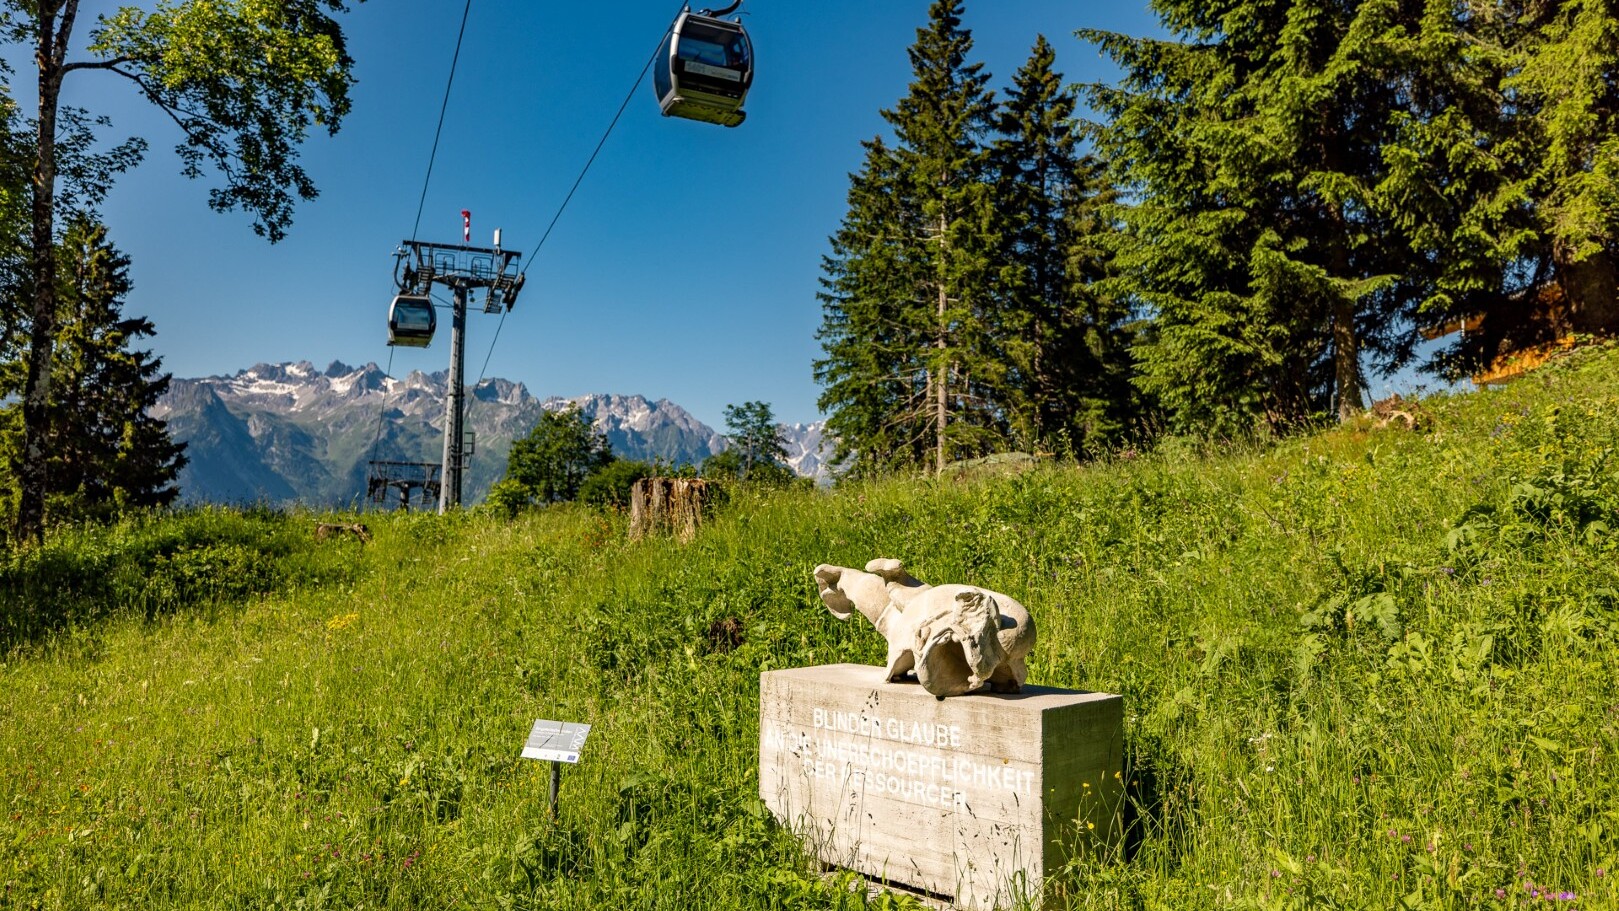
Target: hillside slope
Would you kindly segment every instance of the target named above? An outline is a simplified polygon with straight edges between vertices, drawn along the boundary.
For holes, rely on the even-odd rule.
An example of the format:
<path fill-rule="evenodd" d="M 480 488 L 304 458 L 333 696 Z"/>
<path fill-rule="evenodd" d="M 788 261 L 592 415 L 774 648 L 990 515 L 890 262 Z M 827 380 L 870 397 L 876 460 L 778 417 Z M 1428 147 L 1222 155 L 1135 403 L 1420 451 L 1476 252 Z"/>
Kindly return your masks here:
<path fill-rule="evenodd" d="M 1207 451 L 1183 442 L 1109 464 L 958 482 L 898 481 L 819 492 L 735 496 L 690 544 L 627 540 L 621 519 L 561 508 L 505 523 L 486 516 L 369 516 L 374 542 L 312 540 L 309 515 L 207 512 L 64 536 L 5 565 L 0 708 L 0 882 L 18 908 L 140 907 L 861 908 L 869 902 L 822 877 L 757 802 L 757 678 L 763 669 L 882 657 L 882 640 L 863 623 L 837 623 L 816 601 L 810 568 L 894 555 L 926 581 L 969 581 L 1010 592 L 1034 611 L 1041 635 L 1030 663 L 1033 682 L 1123 693 L 1126 700 L 1127 852 L 1077 864 L 1049 888 L 1051 908 L 1519 908 L 1553 897 L 1596 908 L 1619 905 L 1610 875 L 1619 859 L 1619 649 L 1619 348 L 1584 349 L 1508 387 L 1422 403 L 1416 431 L 1372 422 L 1257 450 Z M 560 819 L 546 817 L 544 768 L 516 757 L 535 717 L 594 724 L 583 762 L 564 774 Z M 718 631 L 732 617 L 743 627 L 740 646 Z"/>

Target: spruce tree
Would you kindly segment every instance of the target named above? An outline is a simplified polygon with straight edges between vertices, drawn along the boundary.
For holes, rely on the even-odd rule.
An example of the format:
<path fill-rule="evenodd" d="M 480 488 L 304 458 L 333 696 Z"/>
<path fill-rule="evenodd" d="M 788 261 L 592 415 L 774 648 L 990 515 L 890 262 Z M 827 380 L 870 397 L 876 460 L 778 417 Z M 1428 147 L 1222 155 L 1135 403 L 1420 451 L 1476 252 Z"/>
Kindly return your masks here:
<path fill-rule="evenodd" d="M 51 402 L 50 469 L 46 516 L 53 522 L 109 517 L 128 509 L 166 506 L 180 493 L 174 482 L 185 462 L 184 445 L 171 440 L 165 423 L 148 413 L 169 386 L 170 375 L 161 371 L 161 359 L 131 346 L 156 332 L 150 320 L 123 315 L 123 301 L 132 288 L 128 276 L 129 259 L 108 241 L 105 227 L 81 216 L 69 223 L 57 247 L 59 311 L 56 322 L 56 373 Z M 20 407 L 14 403 L 5 410 L 4 450 L 12 472 L 20 455 Z M 21 387 L 22 365 L 14 362 L 5 371 L 4 385 L 12 395 Z"/>
<path fill-rule="evenodd" d="M 950 458 L 990 449 L 1005 438 L 997 397 L 1007 377 L 994 348 L 993 254 L 996 247 L 988 229 L 991 207 L 985 140 L 994 107 L 981 64 L 967 62 L 973 38 L 962 26 L 960 0 L 935 0 L 909 54 L 914 77 L 906 96 L 883 115 L 895 132 L 892 146 L 878 138 L 866 144 L 867 161 L 851 183 L 850 210 L 824 264 L 822 345 L 827 356 L 816 364 L 817 378 L 827 387 L 820 403 L 856 472 L 924 461 L 939 471 Z"/>
<path fill-rule="evenodd" d="M 1000 312 L 995 334 L 1009 371 L 1005 405 L 1013 440 L 1036 449 L 1065 448 L 1075 453 L 1102 446 L 1122 432 L 1131 411 L 1128 341 L 1123 325 L 1128 313 L 1098 288 L 1110 269 L 1106 254 L 1095 243 L 1109 228 L 1100 211 L 1111 198 L 1095 158 L 1081 154 L 1074 119 L 1077 99 L 1054 68 L 1055 51 L 1042 34 L 1000 108 L 992 153 L 998 249 Z"/>
<path fill-rule="evenodd" d="M 1236 430 L 1260 422 L 1283 426 L 1321 414 L 1352 415 L 1364 404 L 1365 366 L 1388 372 L 1412 357 L 1414 312 L 1434 293 L 1435 267 L 1416 243 L 1398 180 L 1391 183 L 1389 161 L 1411 123 L 1442 115 L 1450 77 L 1423 43 L 1425 22 L 1448 22 L 1455 5 L 1312 1 L 1205 3 L 1163 0 L 1154 5 L 1173 40 L 1139 39 L 1092 31 L 1082 33 L 1124 68 L 1127 76 L 1119 87 L 1091 87 L 1091 102 L 1109 119 L 1101 143 L 1133 203 L 1120 211 L 1127 230 L 1116 249 L 1122 277 L 1118 286 L 1154 313 L 1152 335 L 1139 348 L 1142 387 L 1159 397 L 1180 429 Z"/>
<path fill-rule="evenodd" d="M 926 457 L 930 402 L 923 353 L 927 331 L 926 308 L 917 295 L 926 271 L 924 252 L 911 233 L 916 223 L 894 153 L 880 137 L 865 143 L 866 158 L 862 169 L 851 177 L 847 214 L 831 241 L 831 253 L 823 259 L 822 291 L 823 323 L 817 334 L 826 357 L 815 361 L 815 379 L 824 387 L 818 405 L 828 416 L 828 433 L 835 441 L 835 460 L 855 476 L 923 465 Z"/>

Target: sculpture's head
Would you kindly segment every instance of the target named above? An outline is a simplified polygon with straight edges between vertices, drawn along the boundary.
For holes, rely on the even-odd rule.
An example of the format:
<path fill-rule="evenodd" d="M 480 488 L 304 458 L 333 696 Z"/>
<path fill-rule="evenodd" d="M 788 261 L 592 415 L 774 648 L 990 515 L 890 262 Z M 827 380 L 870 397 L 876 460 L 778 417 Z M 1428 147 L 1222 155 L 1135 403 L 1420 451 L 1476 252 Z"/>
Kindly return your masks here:
<path fill-rule="evenodd" d="M 877 575 L 850 568 L 821 564 L 813 570 L 821 599 L 830 612 L 840 619 L 847 618 L 852 611 L 858 610 L 875 624 L 889 601 L 888 593 L 883 579 Z"/>
<path fill-rule="evenodd" d="M 866 571 L 880 577 L 884 580 L 891 599 L 902 605 L 908 602 L 910 597 L 930 587 L 921 582 L 905 570 L 901 560 L 889 558 L 880 558 L 869 561 L 865 567 Z"/>
<path fill-rule="evenodd" d="M 924 617 L 915 629 L 916 673 L 919 681 L 927 691 L 939 696 L 960 695 L 977 689 L 986 683 L 994 671 L 1008 656 L 999 639 L 1001 617 L 995 599 L 981 589 L 958 593 L 949 609 Z"/>

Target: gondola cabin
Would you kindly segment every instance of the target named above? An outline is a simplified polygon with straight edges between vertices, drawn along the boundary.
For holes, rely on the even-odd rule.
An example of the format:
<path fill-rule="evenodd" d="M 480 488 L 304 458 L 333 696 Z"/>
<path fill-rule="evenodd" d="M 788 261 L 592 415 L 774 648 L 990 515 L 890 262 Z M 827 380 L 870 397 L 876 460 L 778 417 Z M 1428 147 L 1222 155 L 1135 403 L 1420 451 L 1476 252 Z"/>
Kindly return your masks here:
<path fill-rule="evenodd" d="M 686 10 L 674 22 L 656 61 L 653 84 L 663 114 L 733 127 L 740 125 L 747 115 L 742 108 L 753 79 L 753 53 L 749 37 L 740 23 Z"/>
<path fill-rule="evenodd" d="M 402 294 L 395 297 L 390 307 L 388 322 L 389 332 L 388 345 L 410 347 L 428 347 L 436 330 L 436 315 L 430 296 Z"/>

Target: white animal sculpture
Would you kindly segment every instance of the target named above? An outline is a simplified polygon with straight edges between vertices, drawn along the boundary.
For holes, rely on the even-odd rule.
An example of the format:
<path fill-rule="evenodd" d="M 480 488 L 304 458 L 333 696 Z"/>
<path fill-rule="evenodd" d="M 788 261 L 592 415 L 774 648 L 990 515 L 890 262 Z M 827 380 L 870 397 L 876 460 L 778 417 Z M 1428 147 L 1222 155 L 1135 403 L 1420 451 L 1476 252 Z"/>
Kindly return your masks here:
<path fill-rule="evenodd" d="M 924 690 L 940 698 L 965 694 L 985 687 L 999 693 L 1018 693 L 1026 678 L 1025 658 L 1035 642 L 1036 630 L 1027 609 L 1009 596 L 977 587 L 962 585 L 929 586 L 912 577 L 897 559 L 870 560 L 864 570 L 821 564 L 814 571 L 821 599 L 832 614 L 842 620 L 858 609 L 889 642 L 885 680 L 898 681 L 913 671 Z"/>

